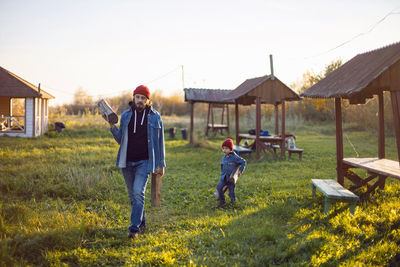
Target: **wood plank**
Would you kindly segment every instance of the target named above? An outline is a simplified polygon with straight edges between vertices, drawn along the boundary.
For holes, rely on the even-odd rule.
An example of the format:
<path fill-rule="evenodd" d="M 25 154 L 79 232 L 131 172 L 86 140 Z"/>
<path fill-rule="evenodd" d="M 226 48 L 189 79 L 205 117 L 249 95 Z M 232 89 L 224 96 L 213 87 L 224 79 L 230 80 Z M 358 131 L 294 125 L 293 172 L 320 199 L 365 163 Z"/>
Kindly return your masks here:
<path fill-rule="evenodd" d="M 400 179 L 400 167 L 398 162 L 396 161 L 391 160 L 387 159 L 369 158 L 345 158 L 344 160 L 343 158 L 343 163 L 354 167 L 364 169 L 370 172 L 375 173 L 379 175 L 388 176 L 398 179 Z"/>
<path fill-rule="evenodd" d="M 161 175 L 157 173 L 158 174 L 153 173 L 152 175 L 151 186 L 151 205 L 155 207 L 157 207 L 161 206 L 161 183 L 162 185 L 161 179 Z"/>

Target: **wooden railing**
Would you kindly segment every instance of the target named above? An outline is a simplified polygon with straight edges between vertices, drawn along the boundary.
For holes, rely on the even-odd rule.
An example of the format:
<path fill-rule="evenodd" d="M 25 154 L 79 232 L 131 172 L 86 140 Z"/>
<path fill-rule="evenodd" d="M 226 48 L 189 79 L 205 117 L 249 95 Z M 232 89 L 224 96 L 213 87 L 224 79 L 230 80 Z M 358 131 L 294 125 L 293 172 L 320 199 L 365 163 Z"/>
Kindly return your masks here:
<path fill-rule="evenodd" d="M 25 117 L 23 116 L 7 116 L 1 115 L 0 118 L 0 132 L 23 132 L 25 129 Z"/>

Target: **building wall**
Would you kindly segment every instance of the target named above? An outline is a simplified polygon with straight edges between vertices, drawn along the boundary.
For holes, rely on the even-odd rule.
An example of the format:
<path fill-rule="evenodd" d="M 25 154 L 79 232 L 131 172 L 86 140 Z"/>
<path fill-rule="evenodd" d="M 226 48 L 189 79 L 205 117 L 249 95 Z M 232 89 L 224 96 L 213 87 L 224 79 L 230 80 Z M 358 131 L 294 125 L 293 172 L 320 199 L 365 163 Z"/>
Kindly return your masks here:
<path fill-rule="evenodd" d="M 38 136 L 45 133 L 48 129 L 48 100 L 44 99 L 36 98 L 25 98 L 25 133 L 0 133 L 0 136 L 6 135 L 10 136 L 27 137 L 33 137 Z"/>
<path fill-rule="evenodd" d="M 32 98 L 26 98 L 25 101 L 25 123 L 24 121 L 25 132 L 19 133 L 0 133 L 0 136 L 7 135 L 7 136 L 26 137 L 33 137 L 34 135 L 33 127 L 34 109 L 34 99 Z"/>

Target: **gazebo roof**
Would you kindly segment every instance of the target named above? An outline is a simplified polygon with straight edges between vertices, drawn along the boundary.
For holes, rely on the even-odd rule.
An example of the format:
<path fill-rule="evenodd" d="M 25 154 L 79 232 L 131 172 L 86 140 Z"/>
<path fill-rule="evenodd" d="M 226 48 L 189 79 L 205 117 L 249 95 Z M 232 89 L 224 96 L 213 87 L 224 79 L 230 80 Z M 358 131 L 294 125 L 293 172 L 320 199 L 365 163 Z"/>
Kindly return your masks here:
<path fill-rule="evenodd" d="M 1 67 L 0 68 L 0 97 L 14 97 L 18 98 L 27 97 L 39 97 L 47 99 L 53 99 L 54 97 L 40 88 L 40 93 L 38 87 L 37 87 L 18 76 L 7 70 Z"/>
<path fill-rule="evenodd" d="M 338 97 L 350 99 L 350 103 L 364 103 L 366 98 L 370 98 L 380 91 L 393 89 L 400 90 L 400 88 L 392 88 L 394 82 L 400 83 L 399 73 L 391 75 L 389 74 L 395 69 L 400 70 L 400 41 L 391 45 L 374 50 L 365 53 L 359 54 L 331 73 L 325 78 L 314 85 L 301 95 L 313 98 L 334 98 Z"/>
<path fill-rule="evenodd" d="M 256 103 L 255 102 L 256 97 L 261 97 L 263 103 L 272 104 L 278 104 L 282 102 L 282 100 L 291 101 L 296 100 L 300 100 L 299 95 L 275 77 L 271 75 L 267 75 L 265 76 L 249 79 L 245 81 L 234 90 L 232 90 L 226 98 L 227 99 L 237 100 L 241 104 L 247 105 Z"/>
<path fill-rule="evenodd" d="M 228 99 L 229 100 L 223 99 L 233 90 L 217 89 L 212 89 L 190 88 L 186 88 L 184 89 L 185 95 L 185 102 L 191 102 L 189 101 L 196 102 L 210 103 L 227 104 L 234 104 L 234 100 Z"/>

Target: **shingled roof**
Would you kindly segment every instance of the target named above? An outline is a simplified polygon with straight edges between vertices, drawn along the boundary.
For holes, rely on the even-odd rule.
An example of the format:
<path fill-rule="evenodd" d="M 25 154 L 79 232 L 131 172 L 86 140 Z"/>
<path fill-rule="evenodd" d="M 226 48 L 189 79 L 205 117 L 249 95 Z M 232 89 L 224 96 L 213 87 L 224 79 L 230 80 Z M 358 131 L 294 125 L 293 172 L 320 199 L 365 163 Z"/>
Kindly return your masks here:
<path fill-rule="evenodd" d="M 234 101 L 229 99 L 228 100 L 224 99 L 232 90 L 217 89 L 213 89 L 191 88 L 186 88 L 184 89 L 185 95 L 185 101 L 188 102 L 192 101 L 193 102 L 213 103 L 226 104 L 234 104 Z"/>
<path fill-rule="evenodd" d="M 40 88 L 40 93 L 38 87 L 37 87 L 18 76 L 7 70 L 1 67 L 0 68 L 0 96 L 5 97 L 14 97 L 18 98 L 31 97 L 39 97 L 47 99 L 53 99 L 54 97 Z"/>
<path fill-rule="evenodd" d="M 331 73 L 327 77 L 320 81 L 302 94 L 302 96 L 314 98 L 330 98 L 337 97 L 354 99 L 353 103 L 365 102 L 365 98 L 369 98 L 380 90 L 390 90 L 390 80 L 394 78 L 383 77 L 383 75 L 391 75 L 389 74 L 383 74 L 392 66 L 396 64 L 400 64 L 400 41 L 391 45 L 374 50 L 365 53 L 359 54 Z M 379 80 L 379 84 L 374 84 L 375 80 Z M 399 76 L 400 72 L 395 75 Z"/>
<path fill-rule="evenodd" d="M 273 104 L 279 104 L 283 100 L 287 101 L 300 100 L 299 95 L 275 77 L 271 75 L 265 75 L 267 76 L 258 77 L 246 80 L 234 90 L 231 91 L 225 98 L 234 100 L 237 99 L 238 103 L 247 105 L 250 104 L 254 104 L 257 96 L 261 97 L 262 103 Z"/>

